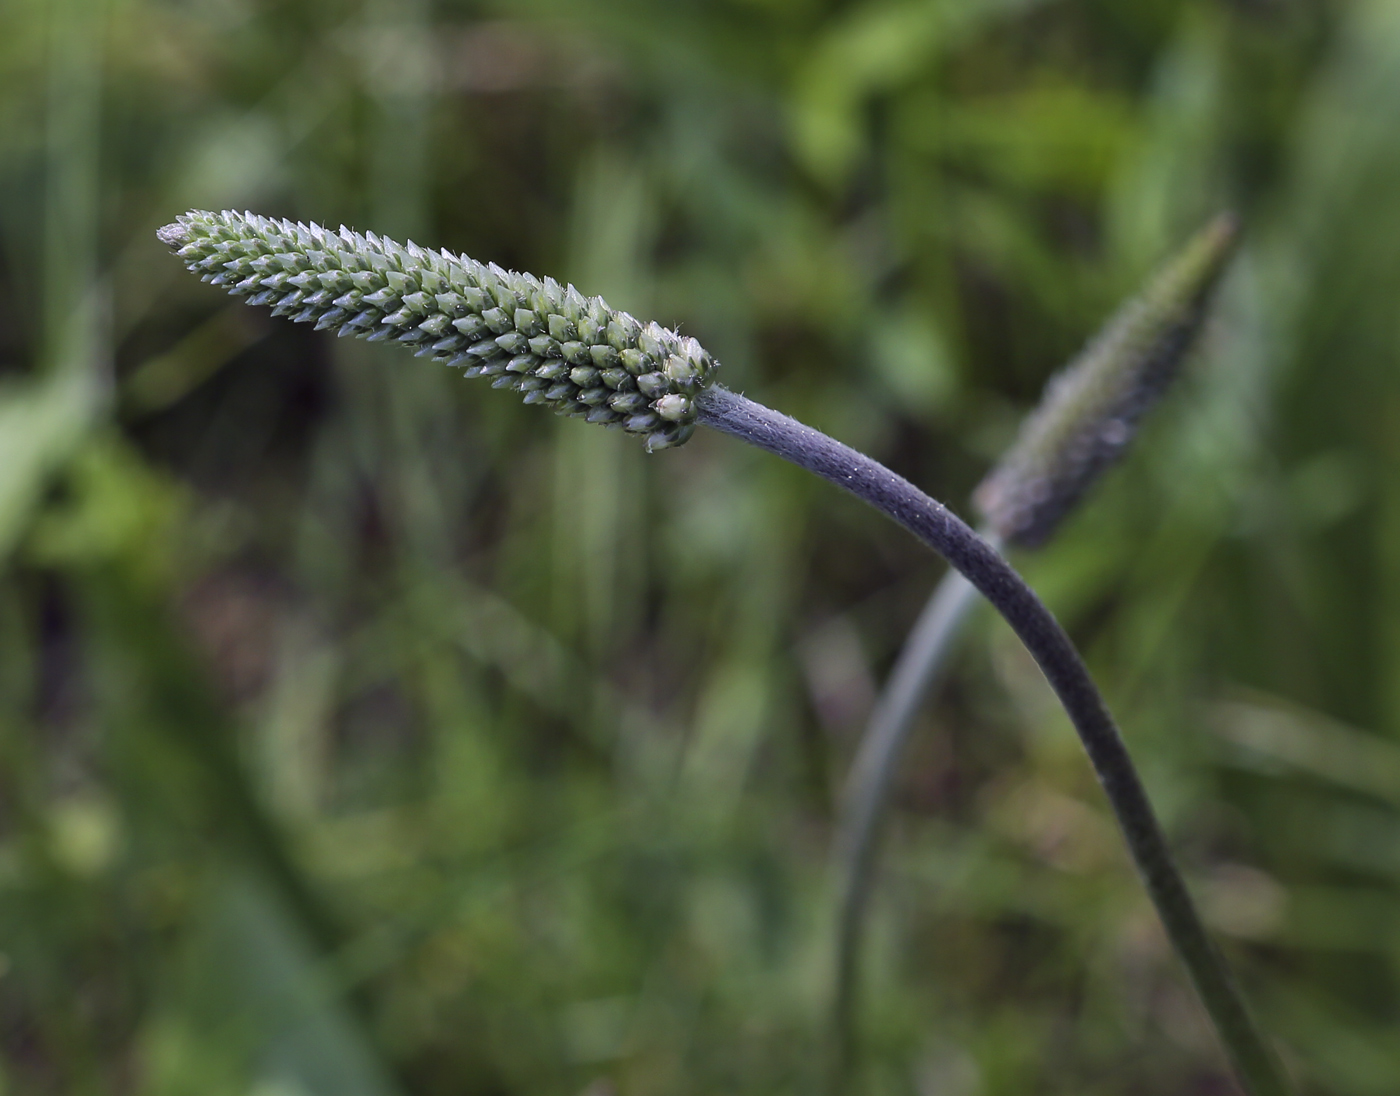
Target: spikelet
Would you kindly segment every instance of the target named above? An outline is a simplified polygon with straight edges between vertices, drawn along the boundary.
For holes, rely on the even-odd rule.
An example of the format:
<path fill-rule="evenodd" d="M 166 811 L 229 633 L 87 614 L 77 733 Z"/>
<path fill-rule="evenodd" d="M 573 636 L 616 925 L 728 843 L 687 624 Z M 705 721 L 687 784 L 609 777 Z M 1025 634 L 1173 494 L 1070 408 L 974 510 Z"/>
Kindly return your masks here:
<path fill-rule="evenodd" d="M 191 211 L 156 233 L 196 274 L 255 305 L 269 305 L 275 314 L 372 341 L 395 341 L 433 359 L 523 393 L 526 404 L 543 404 L 594 423 L 614 425 L 644 438 L 650 452 L 686 442 L 694 428 L 694 398 L 711 382 L 717 363 L 695 340 L 611 308 L 601 297 L 585 297 L 572 287 L 445 252 L 401 244 L 378 236 L 266 218 L 249 213 Z"/>
<path fill-rule="evenodd" d="M 1032 548 L 1045 542 L 1101 475 L 1125 453 L 1144 415 L 1159 399 L 1177 374 L 1203 322 L 1220 276 L 1233 249 L 1238 227 L 1233 217 L 1223 214 L 1198 233 L 1156 275 L 1141 294 L 1124 305 L 1071 364 L 1049 381 L 1039 406 L 1026 420 L 1015 443 L 977 488 L 973 500 L 990 528 L 1010 544 Z"/>

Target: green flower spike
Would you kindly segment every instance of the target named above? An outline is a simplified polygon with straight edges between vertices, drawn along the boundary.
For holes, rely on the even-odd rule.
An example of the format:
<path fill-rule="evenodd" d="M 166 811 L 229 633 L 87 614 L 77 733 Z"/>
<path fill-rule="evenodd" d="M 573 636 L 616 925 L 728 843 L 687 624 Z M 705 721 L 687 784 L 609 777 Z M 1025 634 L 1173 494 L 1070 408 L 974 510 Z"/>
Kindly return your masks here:
<path fill-rule="evenodd" d="M 1159 400 L 1177 374 L 1205 318 L 1216 285 L 1233 250 L 1237 234 L 1236 219 L 1224 213 L 1200 231 L 1151 280 L 1141 295 L 1125 304 L 1074 361 L 1048 383 L 1040 405 L 1026 421 L 1014 445 L 979 486 L 973 498 L 992 532 L 1019 548 L 1044 544 L 1102 473 L 1125 453 L 1145 413 Z"/>
<path fill-rule="evenodd" d="M 574 288 L 452 254 L 342 228 L 338 231 L 245 213 L 192 211 L 156 233 L 196 274 L 255 305 L 270 305 L 274 314 L 371 341 L 395 340 L 436 361 L 464 369 L 465 375 L 495 377 L 493 386 L 522 391 L 526 404 L 546 404 L 560 413 L 622 428 L 645 438 L 648 452 L 680 445 L 692 435 L 696 413 L 694 398 L 711 383 L 717 363 L 695 340 L 610 307 L 601 297 L 585 297 Z"/>

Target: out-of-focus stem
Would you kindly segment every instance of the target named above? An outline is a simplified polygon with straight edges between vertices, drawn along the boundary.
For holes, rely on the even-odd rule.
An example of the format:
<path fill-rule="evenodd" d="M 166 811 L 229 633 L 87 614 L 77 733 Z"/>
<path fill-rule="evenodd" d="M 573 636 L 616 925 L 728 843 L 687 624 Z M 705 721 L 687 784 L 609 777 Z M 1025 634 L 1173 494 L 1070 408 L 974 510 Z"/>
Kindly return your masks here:
<path fill-rule="evenodd" d="M 851 1036 L 854 1004 L 858 988 L 861 940 L 871 892 L 885 799 L 918 710 L 935 685 L 941 681 L 967 615 L 979 599 L 977 590 L 963 574 L 952 568 L 944 576 L 916 622 L 870 718 L 847 781 L 836 845 L 837 905 L 835 971 L 831 1026 L 838 1075 L 844 1072 L 851 1055 Z M 999 539 L 992 535 L 987 542 L 999 550 Z"/>

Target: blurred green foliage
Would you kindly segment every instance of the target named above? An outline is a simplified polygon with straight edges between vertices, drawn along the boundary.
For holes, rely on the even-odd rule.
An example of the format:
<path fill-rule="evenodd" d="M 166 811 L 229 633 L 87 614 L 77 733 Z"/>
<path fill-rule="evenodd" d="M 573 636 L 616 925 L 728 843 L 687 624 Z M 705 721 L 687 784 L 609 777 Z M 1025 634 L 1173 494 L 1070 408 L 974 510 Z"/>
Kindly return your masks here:
<path fill-rule="evenodd" d="M 476 5 L 422 0 L 7 0 L 0 53 L 0 1083 L 4 1093 L 321 1094 L 799 1092 L 811 1087 L 829 978 L 827 863 L 832 801 L 871 697 L 939 568 L 901 531 L 803 474 L 712 434 L 650 459 L 628 438 L 539 412 L 400 353 L 317 336 L 250 310 L 188 277 L 153 234 L 183 209 L 231 207 L 385 232 L 558 278 L 697 337 L 724 362 L 724 380 L 867 450 L 959 508 L 1041 385 L 1157 260 L 1220 207 L 1241 212 L 1247 239 L 1206 352 L 1129 461 L 1028 573 L 1088 652 L 1217 931 L 1307 1091 L 1382 1096 L 1400 1081 L 1400 148 L 1400 7 L 1389 0 L 504 0 Z M 1222 1060 L 1136 884 L 1078 743 L 1008 630 L 984 621 L 921 732 L 903 777 L 861 1019 L 860 1092 L 951 1096 L 1227 1092 Z"/>

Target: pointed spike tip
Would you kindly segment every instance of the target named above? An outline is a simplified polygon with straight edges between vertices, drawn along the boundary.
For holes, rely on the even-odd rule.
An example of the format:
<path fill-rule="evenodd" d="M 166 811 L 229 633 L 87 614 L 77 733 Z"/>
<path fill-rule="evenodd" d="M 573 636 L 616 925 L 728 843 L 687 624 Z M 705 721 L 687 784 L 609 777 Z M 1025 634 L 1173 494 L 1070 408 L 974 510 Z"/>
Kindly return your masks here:
<path fill-rule="evenodd" d="M 157 230 L 156 235 L 159 240 L 173 250 L 177 250 L 189 241 L 188 227 L 183 223 L 178 221 L 166 225 Z"/>

